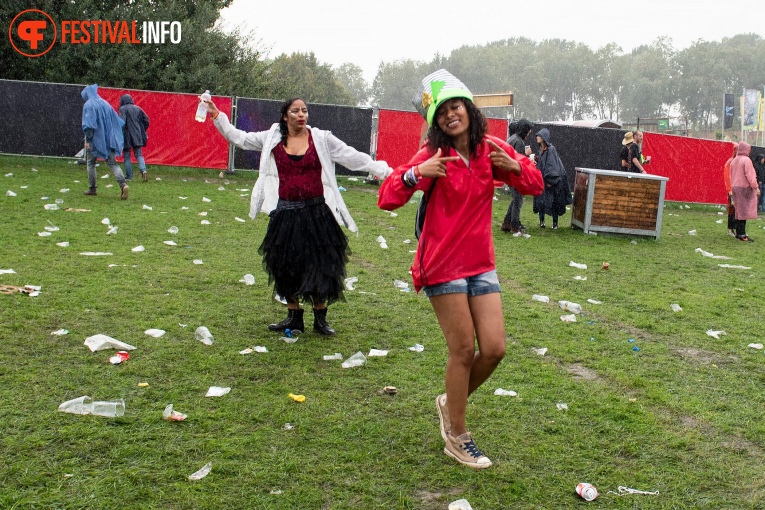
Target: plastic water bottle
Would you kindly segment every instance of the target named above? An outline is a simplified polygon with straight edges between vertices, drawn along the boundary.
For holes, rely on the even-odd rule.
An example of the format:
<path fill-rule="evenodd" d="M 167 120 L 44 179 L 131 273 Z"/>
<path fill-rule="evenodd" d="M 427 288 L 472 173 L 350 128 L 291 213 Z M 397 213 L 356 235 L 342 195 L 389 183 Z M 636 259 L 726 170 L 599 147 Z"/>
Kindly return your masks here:
<path fill-rule="evenodd" d="M 208 112 L 206 103 L 203 101 L 207 101 L 211 100 L 210 91 L 206 90 L 201 96 L 202 100 L 200 100 L 195 116 L 195 120 L 199 122 L 205 122 Z"/>

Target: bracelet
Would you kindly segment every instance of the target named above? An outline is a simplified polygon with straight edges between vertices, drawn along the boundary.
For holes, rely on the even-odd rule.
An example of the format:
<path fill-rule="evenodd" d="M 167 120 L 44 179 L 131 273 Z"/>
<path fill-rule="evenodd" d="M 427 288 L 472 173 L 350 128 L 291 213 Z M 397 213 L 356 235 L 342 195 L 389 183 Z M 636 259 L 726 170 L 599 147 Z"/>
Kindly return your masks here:
<path fill-rule="evenodd" d="M 214 120 L 219 116 L 220 112 L 219 110 L 213 114 L 212 113 L 210 117 L 213 121 Z"/>
<path fill-rule="evenodd" d="M 421 173 L 418 165 L 416 165 L 413 169 L 413 173 L 414 177 L 418 180 L 422 178 L 422 174 Z"/>
<path fill-rule="evenodd" d="M 412 188 L 418 183 L 419 179 L 415 175 L 415 167 L 412 167 L 402 175 L 402 181 L 404 185 L 408 188 Z"/>

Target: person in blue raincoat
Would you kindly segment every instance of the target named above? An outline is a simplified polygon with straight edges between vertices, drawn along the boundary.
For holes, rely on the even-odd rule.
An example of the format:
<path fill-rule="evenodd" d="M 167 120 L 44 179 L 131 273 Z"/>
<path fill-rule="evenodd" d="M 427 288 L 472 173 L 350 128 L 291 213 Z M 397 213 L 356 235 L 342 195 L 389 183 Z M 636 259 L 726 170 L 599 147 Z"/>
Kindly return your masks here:
<path fill-rule="evenodd" d="M 87 167 L 89 183 L 89 189 L 83 194 L 91 196 L 97 195 L 96 164 L 97 159 L 105 160 L 112 171 L 121 189 L 121 198 L 124 200 L 128 198 L 128 187 L 123 173 L 115 158 L 122 153 L 124 144 L 123 133 L 124 122 L 110 104 L 98 95 L 98 84 L 93 84 L 85 87 L 80 95 L 85 101 L 82 114 L 82 128 L 85 138 L 85 148 L 87 152 Z"/>
<path fill-rule="evenodd" d="M 566 172 L 555 147 L 550 143 L 550 133 L 547 128 L 543 128 L 536 134 L 536 140 L 540 148 L 537 167 L 541 172 L 544 180 L 544 191 L 541 195 L 534 197 L 533 212 L 539 214 L 540 228 L 545 228 L 545 215 L 551 215 L 553 219 L 552 229 L 558 229 L 558 217 L 566 213 L 566 206 L 573 202 Z"/>

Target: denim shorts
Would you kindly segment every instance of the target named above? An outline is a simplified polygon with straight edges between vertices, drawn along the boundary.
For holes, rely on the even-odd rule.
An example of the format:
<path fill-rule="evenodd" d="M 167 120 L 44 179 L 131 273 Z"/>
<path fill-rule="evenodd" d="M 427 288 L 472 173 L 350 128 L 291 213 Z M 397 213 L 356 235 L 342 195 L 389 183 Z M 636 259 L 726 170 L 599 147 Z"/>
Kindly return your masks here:
<path fill-rule="evenodd" d="M 501 290 L 496 270 L 492 270 L 472 277 L 462 278 L 451 281 L 429 286 L 424 286 L 423 289 L 427 297 L 439 296 L 444 294 L 465 293 L 470 297 L 501 292 Z"/>

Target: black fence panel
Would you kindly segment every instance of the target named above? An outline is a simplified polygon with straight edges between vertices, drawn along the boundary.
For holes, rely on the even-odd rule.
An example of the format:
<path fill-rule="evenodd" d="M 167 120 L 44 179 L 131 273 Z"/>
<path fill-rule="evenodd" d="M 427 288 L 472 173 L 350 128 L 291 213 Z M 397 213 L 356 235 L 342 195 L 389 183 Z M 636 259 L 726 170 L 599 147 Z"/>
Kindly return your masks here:
<path fill-rule="evenodd" d="M 82 109 L 84 102 L 81 96 L 83 86 L 77 85 L 0 80 L 0 114 L 3 120 L 0 124 L 0 153 L 72 157 L 83 147 L 82 118 Z"/>
<path fill-rule="evenodd" d="M 338 138 L 350 146 L 369 155 L 371 148 L 372 120 L 373 109 L 366 108 L 308 103 L 309 116 L 308 125 L 330 131 Z M 282 101 L 256 99 L 237 97 L 236 125 L 238 129 L 250 132 L 267 130 L 279 120 Z M 239 169 L 258 170 L 261 155 L 260 151 L 246 151 L 236 148 L 234 152 L 234 168 Z M 352 172 L 339 165 L 336 169 L 337 174 L 352 174 Z"/>

